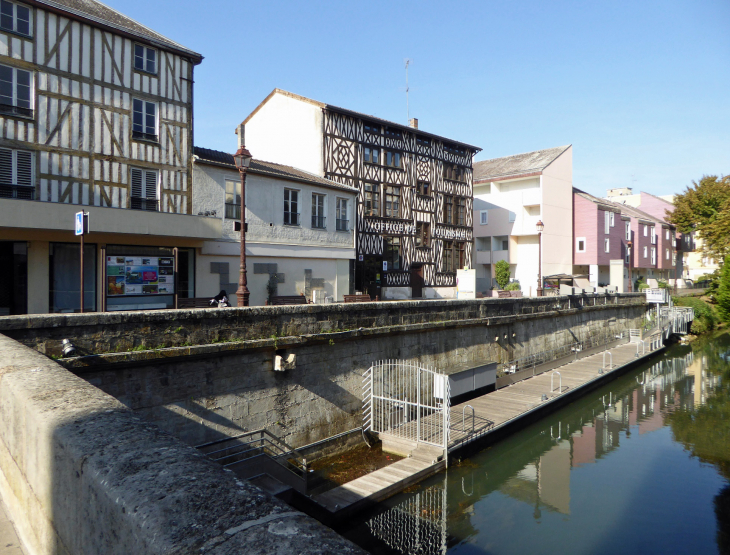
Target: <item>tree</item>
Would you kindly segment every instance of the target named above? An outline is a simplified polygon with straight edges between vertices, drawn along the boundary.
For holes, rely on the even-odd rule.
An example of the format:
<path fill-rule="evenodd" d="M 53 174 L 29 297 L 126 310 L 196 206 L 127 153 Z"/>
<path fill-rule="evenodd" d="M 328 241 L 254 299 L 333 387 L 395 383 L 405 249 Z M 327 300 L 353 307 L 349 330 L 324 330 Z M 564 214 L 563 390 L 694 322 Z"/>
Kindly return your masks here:
<path fill-rule="evenodd" d="M 722 177 L 712 176 L 703 176 L 699 183 L 693 181 L 693 187 L 688 187 L 684 193 L 674 198 L 674 211 L 667 210 L 666 220 L 675 225 L 679 231 L 686 234 L 696 230 L 702 239 L 702 254 L 716 260 L 723 260 L 730 252 L 730 175 Z"/>
<path fill-rule="evenodd" d="M 721 269 L 719 281 L 715 298 L 717 302 L 717 310 L 722 320 L 727 323 L 730 323 L 730 254 L 725 259 Z"/>
<path fill-rule="evenodd" d="M 501 260 L 495 264 L 495 278 L 501 290 L 508 284 L 510 277 L 510 270 L 508 262 Z"/>

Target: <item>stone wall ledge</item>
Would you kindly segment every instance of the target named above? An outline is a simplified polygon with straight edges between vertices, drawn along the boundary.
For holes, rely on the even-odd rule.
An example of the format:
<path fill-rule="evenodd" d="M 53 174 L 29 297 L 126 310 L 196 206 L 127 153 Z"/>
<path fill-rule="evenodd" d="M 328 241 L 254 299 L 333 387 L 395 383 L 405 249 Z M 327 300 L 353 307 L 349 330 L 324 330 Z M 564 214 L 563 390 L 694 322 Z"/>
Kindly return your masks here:
<path fill-rule="evenodd" d="M 298 512 L 217 465 L 186 444 L 137 417 L 121 403 L 39 353 L 0 334 L 0 491 L 29 554 L 36 555 L 65 555 L 87 553 L 111 555 L 165 554 L 170 555 L 194 554 L 201 555 L 291 553 L 363 554 L 362 550 L 313 519 Z"/>
<path fill-rule="evenodd" d="M 196 357 L 201 359 L 217 356 L 236 355 L 247 351 L 266 350 L 284 350 L 292 348 L 325 343 L 353 341 L 362 338 L 417 333 L 447 329 L 481 326 L 502 326 L 532 320 L 617 309 L 617 304 L 607 304 L 523 314 L 408 324 L 311 334 L 264 339 L 223 342 L 211 344 L 174 347 L 115 353 L 102 353 L 94 355 L 74 357 L 57 360 L 61 365 L 77 374 L 83 374 L 84 370 L 94 371 L 101 368 L 111 366 L 117 368 L 132 367 L 147 364 L 152 361 L 173 363 L 182 359 L 189 360 Z M 644 302 L 633 302 L 619 305 L 619 307 L 642 306 Z"/>

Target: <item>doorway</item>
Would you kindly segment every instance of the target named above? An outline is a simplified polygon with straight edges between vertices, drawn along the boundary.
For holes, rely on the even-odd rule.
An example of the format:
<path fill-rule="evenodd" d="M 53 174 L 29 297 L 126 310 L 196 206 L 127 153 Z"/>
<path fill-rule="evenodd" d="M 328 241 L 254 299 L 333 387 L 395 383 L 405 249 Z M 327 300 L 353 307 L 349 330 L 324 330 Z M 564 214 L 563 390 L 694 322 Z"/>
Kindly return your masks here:
<path fill-rule="evenodd" d="M 0 267 L 4 269 L 0 274 L 0 315 L 16 315 L 27 314 L 27 242 L 0 242 Z"/>
<path fill-rule="evenodd" d="M 412 265 L 410 273 L 410 279 L 412 291 L 412 298 L 422 298 L 423 294 L 423 285 L 424 281 L 423 276 L 423 265 Z"/>

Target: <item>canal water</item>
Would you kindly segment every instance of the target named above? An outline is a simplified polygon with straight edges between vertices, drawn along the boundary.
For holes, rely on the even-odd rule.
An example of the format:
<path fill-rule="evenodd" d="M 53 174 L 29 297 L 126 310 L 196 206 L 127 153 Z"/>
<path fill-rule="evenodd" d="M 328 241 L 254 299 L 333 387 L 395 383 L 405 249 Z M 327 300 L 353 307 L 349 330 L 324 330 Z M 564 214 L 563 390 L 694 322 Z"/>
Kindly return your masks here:
<path fill-rule="evenodd" d="M 387 501 L 339 532 L 370 552 L 380 554 L 565 554 L 730 553 L 730 333 L 701 338 L 689 346 L 675 345 L 633 371 L 490 448 L 471 454 L 444 472 Z"/>

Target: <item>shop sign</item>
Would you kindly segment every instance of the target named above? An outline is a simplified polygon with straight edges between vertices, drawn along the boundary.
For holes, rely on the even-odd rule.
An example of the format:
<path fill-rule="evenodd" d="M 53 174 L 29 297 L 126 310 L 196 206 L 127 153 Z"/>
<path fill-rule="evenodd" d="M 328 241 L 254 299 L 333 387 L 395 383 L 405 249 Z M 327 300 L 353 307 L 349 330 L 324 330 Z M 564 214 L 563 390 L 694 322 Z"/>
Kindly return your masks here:
<path fill-rule="evenodd" d="M 107 296 L 170 295 L 175 293 L 174 274 L 174 257 L 106 256 Z"/>

